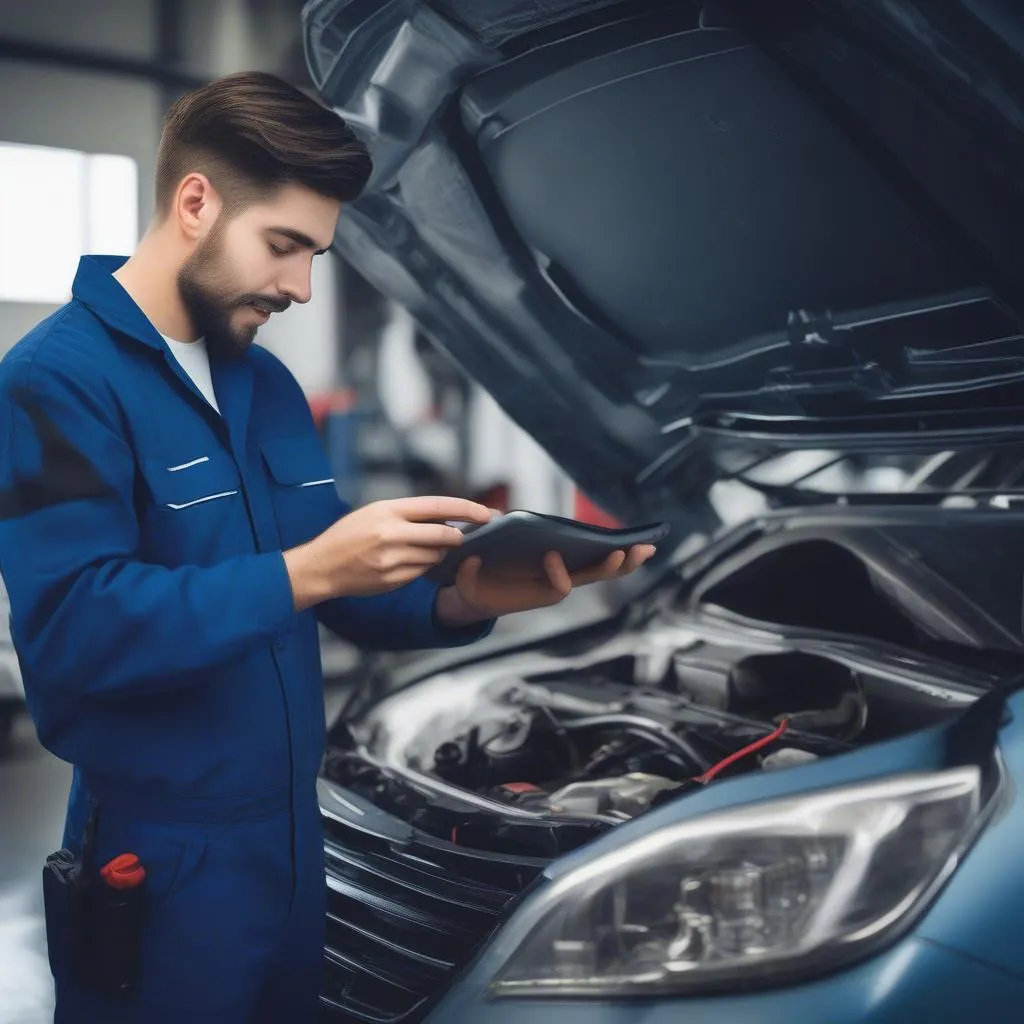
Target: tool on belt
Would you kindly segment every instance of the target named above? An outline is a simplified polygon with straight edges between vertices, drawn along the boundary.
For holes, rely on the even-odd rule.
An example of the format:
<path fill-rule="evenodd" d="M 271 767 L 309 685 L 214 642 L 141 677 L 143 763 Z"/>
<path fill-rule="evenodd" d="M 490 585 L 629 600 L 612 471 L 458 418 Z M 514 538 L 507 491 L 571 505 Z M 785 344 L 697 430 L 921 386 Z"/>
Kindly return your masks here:
<path fill-rule="evenodd" d="M 65 848 L 48 855 L 43 871 L 43 887 L 48 949 L 51 969 L 55 976 L 72 977 L 83 988 L 111 998 L 133 991 L 138 979 L 139 949 L 143 921 L 145 869 L 135 854 L 125 853 L 113 858 L 94 875 L 92 871 L 93 850 L 99 810 L 97 802 L 92 800 L 78 856 Z"/>

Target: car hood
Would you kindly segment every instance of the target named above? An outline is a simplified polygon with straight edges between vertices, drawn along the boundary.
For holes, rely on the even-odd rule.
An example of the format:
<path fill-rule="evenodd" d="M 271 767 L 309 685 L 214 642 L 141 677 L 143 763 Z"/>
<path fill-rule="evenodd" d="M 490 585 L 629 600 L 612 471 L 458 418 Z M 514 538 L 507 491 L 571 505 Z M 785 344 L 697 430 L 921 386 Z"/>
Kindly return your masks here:
<path fill-rule="evenodd" d="M 342 213 L 336 247 L 370 282 L 408 308 L 430 336 L 540 442 L 592 498 L 624 519 L 701 517 L 724 482 L 755 479 L 775 504 L 808 500 L 803 482 L 828 469 L 834 475 L 824 492 L 904 493 L 928 460 L 952 446 L 1002 441 L 1020 435 L 1024 297 L 1017 248 L 1024 216 L 1024 14 L 1006 0 L 752 0 L 716 3 L 585 0 L 389 0 L 312 0 L 303 11 L 307 64 L 320 94 L 362 134 L 374 152 L 375 172 L 364 195 Z"/>

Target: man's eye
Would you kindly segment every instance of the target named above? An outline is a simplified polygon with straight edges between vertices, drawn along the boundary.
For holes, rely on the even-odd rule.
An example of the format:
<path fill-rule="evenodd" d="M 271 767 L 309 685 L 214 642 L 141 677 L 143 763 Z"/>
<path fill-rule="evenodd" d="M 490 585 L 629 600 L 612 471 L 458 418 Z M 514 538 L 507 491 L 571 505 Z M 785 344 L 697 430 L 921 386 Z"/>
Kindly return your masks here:
<path fill-rule="evenodd" d="M 288 254 L 288 250 L 283 249 L 279 247 L 272 243 L 269 243 L 269 248 L 271 252 L 274 256 L 282 257 Z"/>

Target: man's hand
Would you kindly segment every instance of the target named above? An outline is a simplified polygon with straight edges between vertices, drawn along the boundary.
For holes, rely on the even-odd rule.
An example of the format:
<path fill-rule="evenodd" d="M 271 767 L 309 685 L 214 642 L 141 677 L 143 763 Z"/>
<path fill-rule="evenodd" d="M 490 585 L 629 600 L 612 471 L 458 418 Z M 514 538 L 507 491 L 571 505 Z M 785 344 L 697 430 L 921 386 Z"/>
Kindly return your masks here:
<path fill-rule="evenodd" d="M 365 596 L 393 590 L 422 575 L 439 562 L 449 550 L 460 545 L 464 538 L 460 530 L 444 524 L 446 520 L 486 523 L 493 514 L 486 506 L 467 500 L 449 497 L 415 497 L 371 503 L 344 516 L 312 541 L 284 553 L 297 611 L 301 611 L 325 600 L 341 596 Z"/>
<path fill-rule="evenodd" d="M 545 577 L 540 577 L 527 570 L 488 569 L 479 558 L 467 559 L 460 568 L 455 584 L 438 591 L 436 610 L 438 620 L 446 625 L 456 627 L 508 614 L 558 604 L 577 586 L 618 578 L 631 573 L 656 553 L 653 545 L 637 545 L 626 551 L 616 551 L 596 568 L 570 575 L 558 552 L 549 552 L 544 561 Z"/>

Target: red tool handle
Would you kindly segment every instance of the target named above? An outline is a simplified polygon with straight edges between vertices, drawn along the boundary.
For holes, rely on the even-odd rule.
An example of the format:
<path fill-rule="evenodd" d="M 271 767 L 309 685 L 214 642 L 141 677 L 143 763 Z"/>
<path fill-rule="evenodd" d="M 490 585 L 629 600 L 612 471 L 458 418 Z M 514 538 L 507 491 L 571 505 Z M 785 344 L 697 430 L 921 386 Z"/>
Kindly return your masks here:
<path fill-rule="evenodd" d="M 99 871 L 107 886 L 117 889 L 132 889 L 141 885 L 145 878 L 145 869 L 135 854 L 129 853 L 124 853 L 112 859 Z"/>

